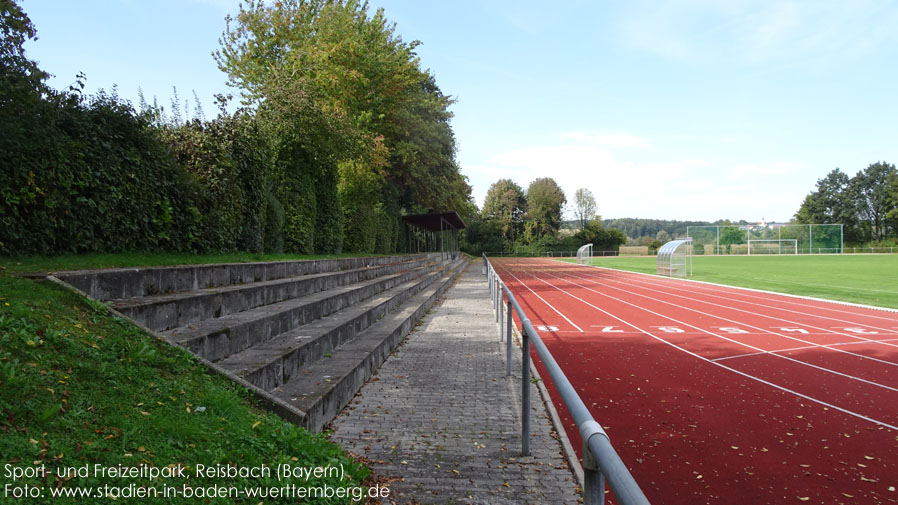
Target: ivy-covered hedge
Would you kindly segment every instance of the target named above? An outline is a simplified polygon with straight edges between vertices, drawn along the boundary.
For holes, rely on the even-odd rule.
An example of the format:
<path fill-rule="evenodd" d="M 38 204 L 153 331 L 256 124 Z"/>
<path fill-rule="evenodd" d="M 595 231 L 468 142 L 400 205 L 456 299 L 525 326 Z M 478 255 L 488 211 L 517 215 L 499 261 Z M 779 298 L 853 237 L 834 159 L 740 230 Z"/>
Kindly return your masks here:
<path fill-rule="evenodd" d="M 216 61 L 242 91 L 245 108 L 234 114 L 225 113 L 227 99 L 219 96 L 223 111 L 214 121 L 183 119 L 177 94 L 168 117 L 161 107 L 147 105 L 141 92 L 139 112 L 112 93 L 83 97 L 83 75 L 69 91 L 51 90 L 45 82 L 49 75 L 25 56 L 24 43 L 38 33 L 16 0 L 0 0 L 0 117 L 0 255 L 135 251 L 258 252 L 338 253 L 343 251 L 393 253 L 408 240 L 400 215 L 453 210 L 469 204 L 470 188 L 455 162 L 455 142 L 449 122 L 452 99 L 441 92 L 431 74 L 421 69 L 412 43 L 403 42 L 381 11 L 370 13 L 365 3 L 253 3 L 241 7 L 234 26 L 226 25 Z M 286 20 L 273 31 L 271 19 Z M 273 50 L 259 52 L 252 48 L 263 46 Z"/>
<path fill-rule="evenodd" d="M 65 253 L 72 252 L 182 249 L 189 245 L 188 234 L 198 214 L 192 206 L 191 187 L 184 171 L 176 164 L 152 127 L 126 104 L 105 93 L 85 100 L 76 94 L 63 94 L 36 103 L 30 117 L 3 118 L 2 133 L 25 126 L 34 128 L 30 136 L 21 136 L 4 146 L 6 168 L 0 172 L 0 251 L 7 253 Z"/>
<path fill-rule="evenodd" d="M 338 193 L 336 167 L 321 166 L 301 145 L 291 145 L 270 137 L 251 114 L 242 113 L 205 122 L 195 120 L 183 125 L 161 124 L 153 113 L 137 113 L 130 104 L 104 92 L 87 98 L 71 91 L 34 100 L 29 114 L 1 114 L 5 168 L 0 174 L 0 254 L 45 254 L 161 250 L 208 252 L 225 251 L 336 253 L 343 251 L 343 216 Z"/>

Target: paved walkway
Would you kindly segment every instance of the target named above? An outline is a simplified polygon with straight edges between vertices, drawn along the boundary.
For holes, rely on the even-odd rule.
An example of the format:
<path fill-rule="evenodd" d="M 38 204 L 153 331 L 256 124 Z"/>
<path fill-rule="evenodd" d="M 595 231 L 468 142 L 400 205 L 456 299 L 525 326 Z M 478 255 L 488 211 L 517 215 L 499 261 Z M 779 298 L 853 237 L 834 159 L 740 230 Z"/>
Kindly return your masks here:
<path fill-rule="evenodd" d="M 386 361 L 376 375 L 334 421 L 332 439 L 357 455 L 364 456 L 378 475 L 400 478 L 387 484 L 391 492 L 390 503 L 415 504 L 578 504 L 577 483 L 562 454 L 560 443 L 553 437 L 551 422 L 535 386 L 532 390 L 531 457 L 520 457 L 520 350 L 515 347 L 513 372 L 519 376 L 505 379 L 504 346 L 498 342 L 498 328 L 491 308 L 487 284 L 478 263 L 471 264 L 443 301 Z"/>

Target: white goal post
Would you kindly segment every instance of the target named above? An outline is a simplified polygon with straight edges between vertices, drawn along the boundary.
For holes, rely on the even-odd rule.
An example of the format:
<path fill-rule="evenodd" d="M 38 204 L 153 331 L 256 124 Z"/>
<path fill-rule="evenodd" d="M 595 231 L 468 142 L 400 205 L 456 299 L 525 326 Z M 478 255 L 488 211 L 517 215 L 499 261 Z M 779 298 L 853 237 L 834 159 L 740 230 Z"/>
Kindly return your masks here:
<path fill-rule="evenodd" d="M 798 243 L 797 239 L 778 239 L 760 240 L 754 239 L 747 241 L 748 245 L 748 255 L 769 254 L 789 254 L 798 255 Z"/>
<path fill-rule="evenodd" d="M 589 243 L 580 247 L 577 252 L 577 264 L 590 264 L 593 251 L 593 244 Z"/>

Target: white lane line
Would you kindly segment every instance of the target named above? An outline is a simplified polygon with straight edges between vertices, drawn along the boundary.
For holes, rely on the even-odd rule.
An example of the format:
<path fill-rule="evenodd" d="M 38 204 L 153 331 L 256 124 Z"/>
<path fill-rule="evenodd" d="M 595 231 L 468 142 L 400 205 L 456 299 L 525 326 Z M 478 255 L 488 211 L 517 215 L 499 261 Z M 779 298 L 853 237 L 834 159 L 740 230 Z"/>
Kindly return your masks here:
<path fill-rule="evenodd" d="M 722 294 L 743 296 L 749 298 L 764 300 L 768 304 L 748 301 L 731 297 L 726 298 L 738 303 L 776 310 L 793 314 L 818 318 L 856 326 L 866 327 L 871 329 L 888 331 L 881 327 L 871 324 L 836 318 L 821 314 L 804 312 L 775 305 L 769 305 L 772 301 L 769 296 L 765 297 L 736 292 L 745 289 L 737 287 L 730 289 L 700 289 L 696 290 L 679 288 L 675 283 L 664 283 L 664 287 L 673 291 L 689 293 L 718 298 L 723 298 Z M 894 322 L 897 318 L 892 318 L 833 309 L 825 307 L 801 304 L 789 301 L 784 302 L 788 304 L 831 311 L 867 318 L 882 319 L 886 321 Z M 657 283 L 640 282 L 639 284 L 645 286 L 658 287 Z M 629 281 L 627 284 L 634 285 Z"/>
<path fill-rule="evenodd" d="M 597 277 L 587 277 L 573 276 L 598 285 L 619 291 L 673 306 L 679 309 L 690 311 L 741 326 L 758 330 L 764 334 L 772 335 L 812 346 L 821 345 L 794 336 L 776 332 L 748 324 L 743 321 L 732 320 L 718 315 L 700 311 L 696 309 L 628 290 L 596 281 Z M 861 343 L 868 343 L 895 346 L 884 340 L 869 339 L 853 334 L 843 333 L 794 322 L 754 312 L 687 297 L 656 290 L 654 293 L 670 294 L 679 298 L 696 301 L 707 305 L 725 308 L 745 313 L 757 317 L 764 317 L 807 327 L 819 330 L 828 335 L 836 334 L 852 338 Z M 854 356 L 859 358 L 877 362 L 892 366 L 898 366 L 895 362 L 840 349 L 831 349 L 834 351 Z M 751 348 L 748 344 L 739 342 L 741 344 Z"/>
<path fill-rule="evenodd" d="M 782 391 L 846 414 L 869 422 L 874 424 L 898 431 L 898 426 L 896 426 L 824 401 L 793 390 L 749 374 L 717 362 L 712 361 L 653 334 L 633 324 L 570 293 L 566 294 L 638 331 L 644 333 L 650 337 L 702 361 Z"/>
<path fill-rule="evenodd" d="M 780 298 L 783 303 L 802 306 L 815 309 L 854 315 L 860 315 L 853 311 L 838 309 L 832 306 L 858 308 L 896 314 L 898 309 L 868 305 L 814 297 L 772 291 L 703 281 L 675 279 L 646 273 L 627 271 L 598 266 L 581 268 L 610 272 L 621 278 L 635 277 L 654 281 L 656 285 L 661 283 L 674 285 L 678 283 L 687 282 L 692 286 L 699 288 L 705 287 L 713 293 L 735 293 L 742 296 L 761 299 L 769 301 L 771 295 Z M 864 318 L 879 319 L 894 322 L 895 316 L 887 317 L 874 314 L 862 314 Z M 796 300 L 818 302 L 814 304 L 802 303 Z M 764 296 L 753 295 L 749 293 L 757 293 Z"/>
<path fill-rule="evenodd" d="M 722 357 L 713 359 L 710 361 L 717 361 L 770 354 L 808 350 L 823 348 L 829 348 L 837 346 L 849 346 L 854 345 L 867 344 L 867 342 L 860 342 L 854 341 L 832 344 L 824 344 L 807 346 L 759 352 L 742 354 Z M 887 341 L 898 341 L 898 339 L 890 339 Z"/>
<path fill-rule="evenodd" d="M 729 338 L 676 319 L 641 306 L 598 291 L 552 274 L 548 274 L 573 285 L 651 314 L 694 329 L 705 334 L 761 352 L 765 352 L 767 350 Z M 820 371 L 888 390 L 898 392 L 897 388 L 859 377 L 816 365 L 793 358 L 776 354 L 770 355 L 804 366 L 816 369 Z M 674 304 L 635 293 L 631 293 L 648 299 L 670 304 L 675 307 L 691 310 Z M 543 280 L 546 284 L 566 293 L 566 291 Z M 703 315 L 715 316 L 699 311 L 694 311 Z M 854 355 L 846 351 L 838 350 L 839 351 Z M 889 363 L 894 366 L 898 366 L 896 363 Z"/>
<path fill-rule="evenodd" d="M 687 300 L 748 314 L 757 317 L 770 319 L 787 323 L 793 325 L 806 327 L 833 335 L 838 335 L 862 341 L 898 348 L 898 344 L 889 343 L 882 340 L 866 338 L 856 333 L 848 333 L 837 331 L 831 328 L 824 328 L 794 321 L 780 317 L 765 314 L 718 303 L 660 290 L 655 286 L 641 287 L 635 286 L 639 289 L 649 290 L 653 293 L 659 293 L 674 296 L 681 300 Z M 600 283 L 594 279 L 607 280 L 596 277 L 583 277 L 574 275 L 574 277 L 592 282 L 634 295 L 670 304 L 683 309 L 698 312 L 719 319 L 749 327 L 759 329 L 764 332 L 813 345 L 813 342 L 809 342 L 793 337 L 773 332 L 714 314 L 708 314 L 663 300 L 656 299 L 649 296 L 606 284 Z M 864 359 L 872 359 L 898 367 L 898 363 L 867 357 Z M 606 280 L 610 282 L 634 287 L 634 283 L 626 283 L 621 281 Z M 884 331 L 890 331 L 882 328 L 877 329 Z M 810 316 L 816 315 L 806 314 Z"/>
<path fill-rule="evenodd" d="M 517 281 L 522 286 L 529 290 L 532 294 L 538 298 L 550 308 L 564 319 L 569 323 L 581 333 L 585 333 L 583 329 L 578 326 L 566 316 L 551 304 L 538 294 L 534 291 L 510 271 L 505 269 L 505 273 L 506 273 Z"/>

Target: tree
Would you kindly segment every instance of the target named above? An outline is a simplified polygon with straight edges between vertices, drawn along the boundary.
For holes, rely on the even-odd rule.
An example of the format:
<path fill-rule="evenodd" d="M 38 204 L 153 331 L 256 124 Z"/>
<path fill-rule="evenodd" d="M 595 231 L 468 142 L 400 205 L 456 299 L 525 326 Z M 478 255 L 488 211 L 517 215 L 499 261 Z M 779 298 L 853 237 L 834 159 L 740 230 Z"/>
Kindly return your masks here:
<path fill-rule="evenodd" d="M 523 218 L 527 203 L 522 188 L 510 179 L 501 179 L 490 186 L 486 195 L 482 211 L 483 218 L 496 224 L 502 237 L 513 242 L 519 236 L 522 231 Z"/>
<path fill-rule="evenodd" d="M 584 188 L 580 188 L 575 191 L 574 198 L 575 215 L 581 229 L 585 227 L 592 219 L 596 217 L 597 205 L 593 193 L 588 189 Z"/>
<path fill-rule="evenodd" d="M 546 236 L 555 236 L 560 226 L 563 206 L 567 202 L 564 193 L 555 181 L 551 178 L 538 178 L 532 182 L 528 188 L 526 196 L 527 204 L 527 219 L 525 225 L 526 241 L 531 242 Z"/>
<path fill-rule="evenodd" d="M 849 185 L 850 194 L 854 198 L 856 207 L 861 217 L 870 228 L 871 235 L 874 240 L 882 240 L 887 234 L 887 217 L 895 205 L 890 189 L 890 179 L 896 172 L 895 165 L 879 162 L 870 165 L 850 180 Z"/>
<path fill-rule="evenodd" d="M 850 178 L 837 167 L 825 177 L 817 181 L 817 190 L 808 194 L 795 216 L 795 222 L 805 224 L 824 224 L 831 223 L 844 225 L 845 238 L 850 241 L 857 240 L 860 236 L 858 213 L 855 200 L 852 196 L 850 189 Z"/>
<path fill-rule="evenodd" d="M 719 243 L 724 246 L 725 246 L 727 255 L 731 252 L 731 246 L 735 244 L 743 244 L 746 240 L 746 232 L 735 226 L 725 226 L 720 228 L 719 237 Z"/>
<path fill-rule="evenodd" d="M 627 237 L 622 231 L 615 229 L 604 229 L 601 219 L 596 217 L 588 222 L 583 228 L 577 232 L 574 236 L 579 243 L 592 243 L 595 251 L 603 251 L 616 250 L 623 244 L 627 242 Z"/>
<path fill-rule="evenodd" d="M 286 177 L 296 184 L 281 193 L 288 211 L 288 230 L 297 229 L 295 243 L 320 245 L 308 224 L 330 216 L 379 216 L 361 227 L 348 221 L 344 241 L 369 247 L 374 236 L 377 252 L 398 242 L 399 214 L 454 210 L 466 204 L 471 191 L 455 160 L 456 145 L 450 124 L 452 99 L 442 93 L 431 74 L 421 69 L 414 50 L 418 42 L 405 43 L 380 9 L 370 13 L 367 2 L 352 0 L 286 0 L 270 3 L 257 0 L 242 3 L 238 16 L 227 18 L 227 27 L 220 40 L 222 46 L 214 55 L 219 67 L 229 75 L 230 84 L 241 89 L 245 104 L 259 104 L 260 111 L 282 130 L 280 134 Z M 347 197 L 362 190 L 359 183 L 378 186 L 364 189 L 367 200 L 337 198 L 337 192 L 328 190 L 339 185 L 341 194 Z M 341 226 L 336 217 L 315 227 L 319 230 Z"/>

